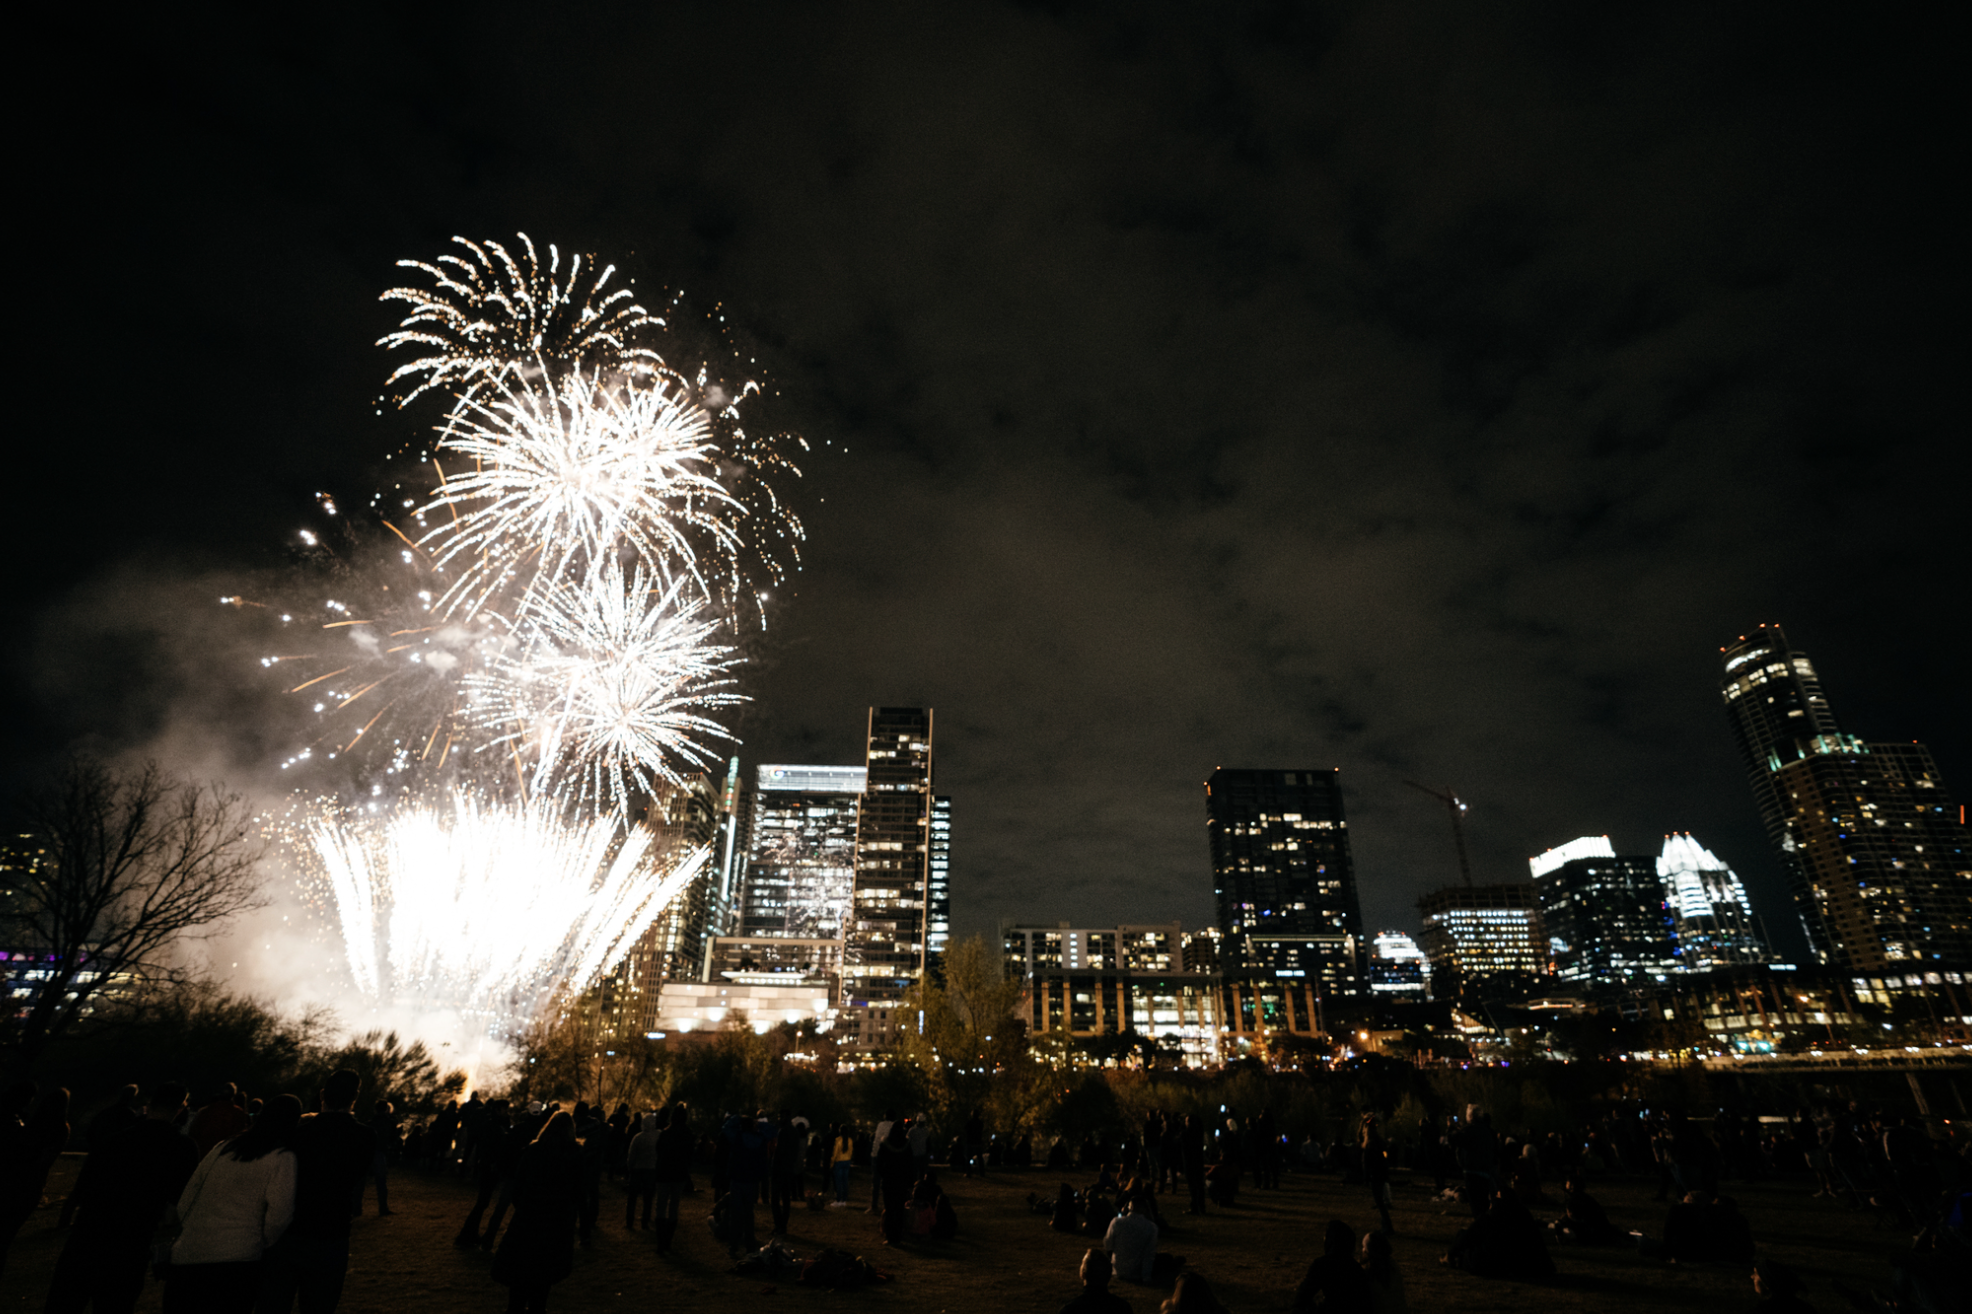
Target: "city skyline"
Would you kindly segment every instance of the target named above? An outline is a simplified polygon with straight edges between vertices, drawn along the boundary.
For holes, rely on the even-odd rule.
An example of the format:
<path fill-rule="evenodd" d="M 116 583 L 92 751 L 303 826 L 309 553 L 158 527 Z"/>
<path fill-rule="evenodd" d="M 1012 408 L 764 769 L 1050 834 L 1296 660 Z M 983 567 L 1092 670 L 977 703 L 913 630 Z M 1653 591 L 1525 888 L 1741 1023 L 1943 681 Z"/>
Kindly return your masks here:
<path fill-rule="evenodd" d="M 1444 811 L 1404 782 L 1457 790 L 1477 883 L 1522 879 L 1527 855 L 1586 832 L 1644 854 L 1668 831 L 1693 833 L 1737 875 L 1788 961 L 1807 951 L 1718 701 L 1718 647 L 1777 620 L 1813 659 L 1846 732 L 1872 744 L 1921 739 L 1952 789 L 1972 787 L 1972 706 L 1953 696 L 1963 656 L 1938 584 L 1966 573 L 1956 387 L 1963 352 L 1945 174 L 1945 50 L 1888 24 L 1851 32 L 1793 14 L 1770 26 L 1729 11 L 1543 12 L 1514 25 L 1461 5 L 1336 10 L 1328 22 L 1207 22 L 1185 11 L 955 4 L 753 23 L 712 5 L 615 16 L 579 67 L 565 52 L 541 67 L 490 23 L 455 31 L 410 14 L 386 41 L 327 26 L 316 40 L 178 24 L 149 47 L 65 64 L 78 110 L 30 136 L 29 250 L 118 253 L 31 268 L 29 304 L 48 307 L 48 388 L 68 409 L 9 489 L 19 635 L 7 653 L 12 788 L 75 748 L 143 755 L 285 807 L 300 710 L 218 598 L 296 581 L 301 533 L 325 529 L 324 497 L 355 517 L 432 420 L 376 406 L 397 260 L 518 231 L 603 259 L 645 304 L 761 381 L 748 422 L 802 436 L 801 476 L 775 482 L 809 532 L 741 644 L 729 755 L 753 764 L 857 761 L 854 719 L 868 705 L 940 708 L 939 791 L 957 801 L 951 933 L 989 934 L 1002 916 L 1098 924 L 1124 889 L 1152 920 L 1213 921 L 1196 787 L 1218 763 L 1341 769 L 1365 927 L 1414 926 L 1418 895 L 1460 879 Z M 743 49 L 747 56 L 645 75 L 651 51 Z M 543 95 L 561 73 L 596 94 L 576 108 Z"/>

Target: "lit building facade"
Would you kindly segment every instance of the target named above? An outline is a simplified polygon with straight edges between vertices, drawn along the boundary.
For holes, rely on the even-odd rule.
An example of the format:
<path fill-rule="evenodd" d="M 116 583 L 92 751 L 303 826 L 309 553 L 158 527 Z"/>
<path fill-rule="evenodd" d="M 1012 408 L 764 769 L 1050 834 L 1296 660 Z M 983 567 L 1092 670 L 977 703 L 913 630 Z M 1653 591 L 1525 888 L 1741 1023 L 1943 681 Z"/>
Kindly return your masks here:
<path fill-rule="evenodd" d="M 1547 937 L 1533 884 L 1446 887 L 1420 898 L 1418 906 L 1423 922 L 1421 947 L 1431 963 L 1434 995 L 1450 994 L 1458 982 L 1507 972 L 1545 975 L 1548 961 Z"/>
<path fill-rule="evenodd" d="M 950 796 L 934 796 L 932 800 L 929 859 L 927 948 L 930 954 L 938 955 L 944 952 L 950 933 L 950 879 L 952 810 Z"/>
<path fill-rule="evenodd" d="M 844 997 L 858 1011 L 855 1021 L 860 1043 L 875 1045 L 898 1027 L 904 995 L 923 973 L 927 948 L 930 832 L 933 762 L 933 712 L 922 708 L 873 708 L 869 712 L 866 763 L 866 787 L 856 823 L 851 918 L 845 934 Z"/>
<path fill-rule="evenodd" d="M 1936 961 L 1972 962 L 1972 856 L 1961 814 L 1922 743 L 1867 743 L 1841 731 L 1809 658 L 1792 650 L 1779 626 L 1764 626 L 1722 650 L 1722 697 L 1762 818 L 1786 873 L 1798 915 L 1817 961 L 1842 970 L 1872 971 Z"/>
<path fill-rule="evenodd" d="M 732 933 L 744 937 L 780 936 L 801 939 L 842 939 L 852 898 L 856 831 L 866 772 L 863 767 L 772 764 L 756 767 L 746 874 Z"/>
<path fill-rule="evenodd" d="M 1720 859 L 1688 834 L 1667 835 L 1656 865 L 1672 918 L 1677 966 L 1682 972 L 1704 972 L 1720 968 L 1761 965 L 1774 958 L 1739 877 Z"/>
<path fill-rule="evenodd" d="M 1268 973 L 1312 981 L 1330 998 L 1349 997 L 1366 992 L 1365 941 L 1337 770 L 1239 770 L 1220 768 L 1206 783 L 1208 838 L 1226 970 Z"/>
<path fill-rule="evenodd" d="M 1429 967 L 1427 959 L 1411 936 L 1391 929 L 1374 935 L 1369 966 L 1370 991 L 1375 995 L 1422 999 L 1428 996 Z"/>
<path fill-rule="evenodd" d="M 1783 766 L 1775 775 L 1793 808 L 1788 827 L 1835 965 L 1849 971 L 1873 973 L 1939 964 L 1972 965 L 1972 844 L 1927 749 L 1921 744 L 1872 743 L 1817 753 Z"/>
<path fill-rule="evenodd" d="M 1606 837 L 1583 837 L 1529 860 L 1553 973 L 1570 984 L 1600 984 L 1663 976 L 1674 969 L 1672 922 L 1655 856 L 1617 856 Z"/>

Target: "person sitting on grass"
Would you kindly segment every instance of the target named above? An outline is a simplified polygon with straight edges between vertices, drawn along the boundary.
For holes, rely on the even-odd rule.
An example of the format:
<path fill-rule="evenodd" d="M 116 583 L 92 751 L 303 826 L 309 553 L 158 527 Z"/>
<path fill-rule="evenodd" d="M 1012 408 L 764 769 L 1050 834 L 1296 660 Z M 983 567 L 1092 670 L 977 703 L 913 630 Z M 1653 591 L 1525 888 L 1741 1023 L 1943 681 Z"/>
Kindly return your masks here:
<path fill-rule="evenodd" d="M 1122 1210 L 1108 1224 L 1103 1239 L 1103 1248 L 1110 1255 L 1115 1275 L 1123 1281 L 1141 1285 L 1151 1285 L 1158 1239 L 1158 1229 L 1152 1221 L 1136 1212 L 1134 1199 L 1125 1199 Z"/>
<path fill-rule="evenodd" d="M 1671 1263 L 1728 1260 L 1751 1261 L 1753 1242 L 1749 1225 L 1730 1198 L 1715 1197 L 1703 1190 L 1693 1190 L 1668 1210 L 1662 1237 L 1639 1236 L 1638 1252 L 1645 1257 L 1659 1258 Z"/>
<path fill-rule="evenodd" d="M 1099 1240 L 1106 1236 L 1109 1225 L 1118 1212 L 1112 1196 L 1106 1193 L 1092 1191 L 1084 1194 L 1085 1218 L 1085 1231 L 1087 1235 Z"/>
<path fill-rule="evenodd" d="M 950 1239 L 958 1231 L 958 1222 L 955 1211 L 939 1183 L 935 1173 L 927 1172 L 914 1189 L 909 1204 L 912 1234 L 935 1240 Z"/>
<path fill-rule="evenodd" d="M 1509 1191 L 1496 1198 L 1487 1212 L 1469 1227 L 1459 1231 L 1441 1263 L 1484 1277 L 1536 1282 L 1553 1276 L 1555 1264 L 1545 1251 L 1541 1228 L 1518 1197 Z"/>
<path fill-rule="evenodd" d="M 1361 1264 L 1368 1278 L 1373 1314 L 1409 1314 L 1401 1272 L 1395 1262 L 1392 1242 L 1388 1233 L 1372 1232 L 1364 1235 L 1361 1248 Z"/>
<path fill-rule="evenodd" d="M 1079 1272 L 1083 1287 L 1082 1293 L 1068 1302 L 1060 1309 L 1060 1314 L 1132 1314 L 1131 1306 L 1123 1299 L 1109 1292 L 1108 1287 L 1112 1273 L 1110 1258 L 1104 1251 L 1092 1249 L 1084 1253 Z"/>
<path fill-rule="evenodd" d="M 1082 1229 L 1075 1192 L 1070 1184 L 1064 1182 L 1060 1186 L 1050 1218 L 1050 1227 L 1056 1231 L 1071 1234 L 1077 1233 Z"/>
<path fill-rule="evenodd" d="M 1237 1161 L 1222 1157 L 1205 1172 L 1206 1192 L 1209 1199 L 1222 1207 L 1230 1207 L 1235 1204 L 1240 1180 L 1240 1169 Z"/>
<path fill-rule="evenodd" d="M 1611 1223 L 1601 1205 L 1586 1192 L 1579 1178 L 1571 1177 L 1565 1181 L 1564 1215 L 1548 1225 L 1558 1240 L 1580 1245 L 1601 1246 L 1624 1243 L 1628 1236 Z"/>
<path fill-rule="evenodd" d="M 1178 1276 L 1173 1294 L 1159 1305 L 1158 1314 L 1227 1314 L 1225 1307 L 1218 1301 L 1208 1281 L 1201 1275 L 1194 1272 L 1187 1272 Z"/>
<path fill-rule="evenodd" d="M 1356 1260 L 1356 1239 L 1353 1229 L 1342 1220 L 1332 1219 L 1325 1229 L 1323 1255 L 1311 1262 L 1294 1294 L 1290 1309 L 1293 1314 L 1310 1314 L 1319 1308 L 1326 1314 L 1372 1314 L 1373 1300 L 1369 1278 Z"/>

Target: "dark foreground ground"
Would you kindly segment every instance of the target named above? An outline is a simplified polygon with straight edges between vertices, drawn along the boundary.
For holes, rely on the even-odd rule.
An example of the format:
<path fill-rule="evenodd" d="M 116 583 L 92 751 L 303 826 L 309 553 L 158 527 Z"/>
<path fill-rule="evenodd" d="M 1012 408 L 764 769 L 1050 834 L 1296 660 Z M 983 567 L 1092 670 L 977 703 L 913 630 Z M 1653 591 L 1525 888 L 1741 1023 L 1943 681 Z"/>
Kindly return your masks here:
<path fill-rule="evenodd" d="M 883 1249 L 872 1218 L 859 1210 L 797 1211 L 790 1243 L 804 1258 L 827 1245 L 864 1254 L 896 1280 L 850 1295 L 732 1276 L 703 1219 L 710 1202 L 703 1193 L 690 1200 L 672 1257 L 656 1255 L 648 1234 L 623 1230 L 621 1188 L 605 1186 L 603 1225 L 591 1249 L 578 1252 L 574 1277 L 554 1289 L 550 1308 L 575 1311 L 648 1309 L 721 1311 L 860 1307 L 875 1311 L 1053 1311 L 1077 1292 L 1076 1265 L 1088 1241 L 1055 1233 L 1024 1205 L 1028 1192 L 1051 1196 L 1063 1176 L 1033 1169 L 971 1180 L 942 1176 L 961 1218 L 961 1235 L 950 1243 Z M 1445 1269 L 1437 1259 L 1465 1217 L 1463 1209 L 1433 1202 L 1429 1186 L 1397 1175 L 1397 1254 L 1413 1311 L 1731 1311 L 1752 1306 L 1749 1272 L 1740 1266 L 1667 1267 L 1625 1251 L 1553 1248 L 1560 1277 L 1546 1287 L 1490 1282 Z M 418 1314 L 504 1310 L 506 1292 L 488 1277 L 489 1258 L 448 1244 L 472 1199 L 462 1182 L 406 1170 L 392 1178 L 393 1217 L 357 1220 L 344 1311 L 414 1311 Z M 1360 1229 L 1375 1222 L 1363 1188 L 1303 1175 L 1276 1192 L 1243 1193 L 1241 1207 L 1197 1219 L 1175 1215 L 1166 1246 L 1209 1277 L 1233 1314 L 1283 1311 L 1331 1216 Z M 1886 1290 L 1889 1264 L 1911 1239 L 1884 1222 L 1811 1197 L 1805 1180 L 1727 1185 L 1753 1223 L 1761 1254 L 1792 1265 L 1808 1279 L 1808 1299 L 1824 1314 L 1847 1308 L 1829 1283 Z M 65 1157 L 45 1205 L 17 1238 L 0 1285 L 0 1311 L 39 1310 L 61 1241 L 55 1205 L 79 1161 Z M 1618 1226 L 1655 1233 L 1665 1212 L 1644 1180 L 1602 1182 L 1595 1191 Z M 1118 1286 L 1138 1314 L 1154 1311 L 1165 1293 Z M 158 1287 L 151 1285 L 139 1310 L 158 1310 Z M 859 1173 L 855 1191 L 867 1203 L 867 1176 Z"/>

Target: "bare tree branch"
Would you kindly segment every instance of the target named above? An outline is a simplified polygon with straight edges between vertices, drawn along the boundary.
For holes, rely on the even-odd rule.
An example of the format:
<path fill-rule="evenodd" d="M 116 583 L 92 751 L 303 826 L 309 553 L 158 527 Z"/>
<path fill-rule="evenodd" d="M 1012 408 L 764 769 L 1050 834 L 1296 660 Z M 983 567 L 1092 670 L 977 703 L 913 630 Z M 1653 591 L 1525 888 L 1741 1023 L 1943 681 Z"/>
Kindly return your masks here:
<path fill-rule="evenodd" d="M 30 1058 L 87 1012 L 99 993 L 119 982 L 173 975 L 159 957 L 178 941 L 208 937 L 237 915 L 264 906 L 257 869 L 262 852 L 249 809 L 238 796 L 168 775 L 155 761 L 128 773 L 91 759 L 78 759 L 20 806 L 19 844 L 8 859 L 0 894 L 0 920 L 11 947 L 38 955 L 39 992 L 10 1039 L 21 1057 Z"/>

